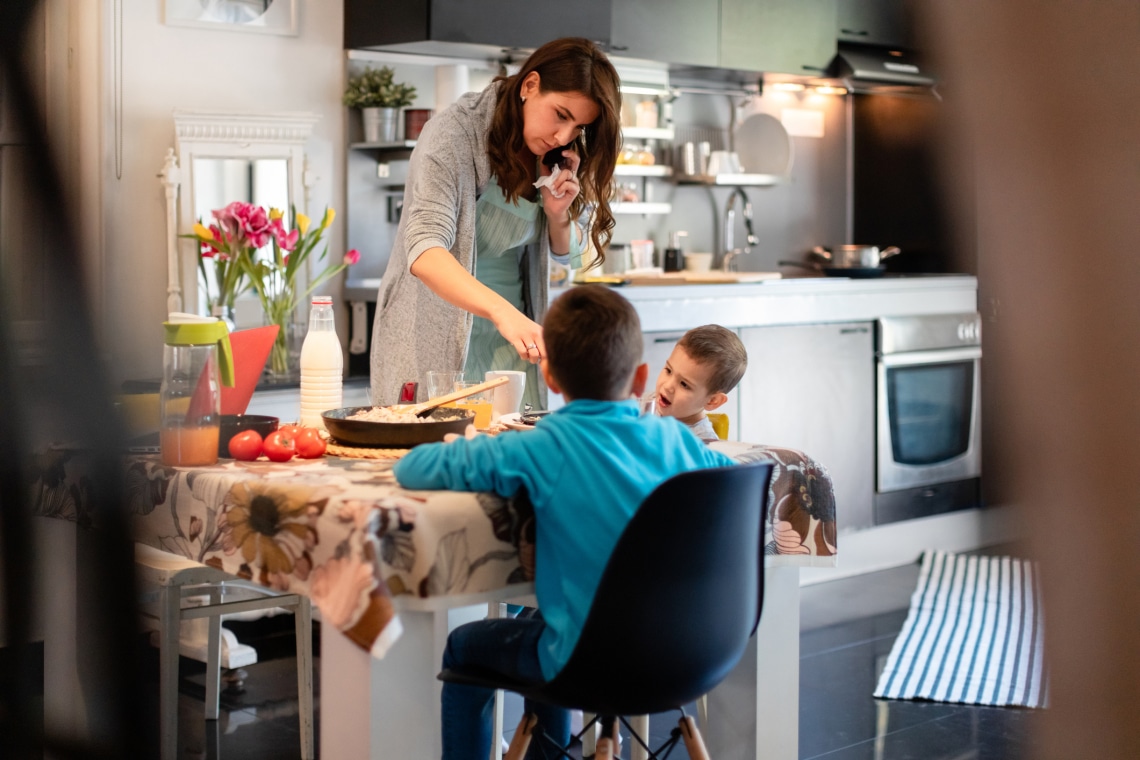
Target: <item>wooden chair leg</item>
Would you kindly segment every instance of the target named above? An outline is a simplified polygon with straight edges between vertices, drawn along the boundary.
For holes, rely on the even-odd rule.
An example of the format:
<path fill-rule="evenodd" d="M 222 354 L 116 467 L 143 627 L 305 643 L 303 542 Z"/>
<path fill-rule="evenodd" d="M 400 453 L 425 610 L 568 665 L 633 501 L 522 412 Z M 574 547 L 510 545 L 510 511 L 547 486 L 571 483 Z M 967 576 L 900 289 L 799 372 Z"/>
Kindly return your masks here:
<path fill-rule="evenodd" d="M 507 752 L 504 756 L 504 760 L 523 760 L 531 741 L 537 721 L 536 715 L 530 714 L 524 714 L 517 727 Z"/>
<path fill-rule="evenodd" d="M 682 734 L 682 738 L 689 756 L 690 760 L 710 760 L 710 758 L 700 733 L 692 716 L 685 716 L 682 717 L 679 723 Z"/>
<path fill-rule="evenodd" d="M 700 729 L 704 730 L 708 730 L 708 695 L 706 694 L 698 698 L 697 703 L 697 714 L 698 718 L 697 722 Z"/>

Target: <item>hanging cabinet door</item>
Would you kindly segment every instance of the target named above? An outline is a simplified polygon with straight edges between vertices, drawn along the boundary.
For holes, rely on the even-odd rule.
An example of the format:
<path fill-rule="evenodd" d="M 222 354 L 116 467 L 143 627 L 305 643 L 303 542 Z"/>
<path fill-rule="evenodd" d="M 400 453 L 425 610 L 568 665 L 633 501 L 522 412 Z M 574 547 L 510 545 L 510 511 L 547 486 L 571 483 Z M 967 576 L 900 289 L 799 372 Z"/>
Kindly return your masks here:
<path fill-rule="evenodd" d="M 718 62 L 719 24 L 719 0 L 613 0 L 612 51 L 617 55 L 669 63 L 714 67 Z"/>
<path fill-rule="evenodd" d="M 720 0 L 720 67 L 761 72 L 775 72 L 802 76 L 820 73 L 828 67 L 836 52 L 836 0 Z"/>

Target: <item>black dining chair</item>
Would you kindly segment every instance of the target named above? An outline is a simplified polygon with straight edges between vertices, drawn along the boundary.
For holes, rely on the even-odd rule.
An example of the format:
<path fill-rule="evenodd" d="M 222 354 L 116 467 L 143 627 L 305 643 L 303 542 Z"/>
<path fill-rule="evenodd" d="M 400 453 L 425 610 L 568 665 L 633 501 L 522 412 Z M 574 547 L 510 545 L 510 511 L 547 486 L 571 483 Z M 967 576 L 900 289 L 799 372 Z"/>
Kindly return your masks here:
<path fill-rule="evenodd" d="M 663 757 L 681 740 L 694 760 L 708 757 L 695 722 L 682 708 L 721 683 L 740 658 L 760 619 L 764 588 L 763 529 L 772 463 L 760 462 L 680 473 L 660 485 L 643 502 L 621 536 L 604 571 L 580 637 L 566 665 L 552 680 L 538 685 L 520 683 L 496 673 L 474 668 L 446 669 L 437 676 L 441 681 L 516 692 L 531 700 L 596 714 L 606 736 L 613 736 L 613 724 L 619 719 L 652 758 Z M 620 717 L 658 713 L 677 709 L 681 719 L 662 746 L 654 750 Z M 505 757 L 521 760 L 533 735 L 550 746 L 556 743 L 525 714 Z M 573 739 L 594 728 L 591 721 Z M 562 757 L 571 757 L 563 748 L 556 748 Z"/>

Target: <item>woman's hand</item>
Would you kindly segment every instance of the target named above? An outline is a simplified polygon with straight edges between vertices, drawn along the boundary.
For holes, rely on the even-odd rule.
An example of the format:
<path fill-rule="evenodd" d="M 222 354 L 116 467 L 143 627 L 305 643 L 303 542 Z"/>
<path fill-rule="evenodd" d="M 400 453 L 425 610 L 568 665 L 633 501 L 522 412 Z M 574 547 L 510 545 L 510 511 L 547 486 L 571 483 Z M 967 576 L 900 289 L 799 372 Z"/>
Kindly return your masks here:
<path fill-rule="evenodd" d="M 508 303 L 507 307 L 492 315 L 491 320 L 504 339 L 514 347 L 521 358 L 533 364 L 537 364 L 546 355 L 541 326 L 534 322 Z"/>
<path fill-rule="evenodd" d="M 559 163 L 560 168 L 556 175 L 552 184 L 541 189 L 543 196 L 543 208 L 553 227 L 556 222 L 564 226 L 569 224 L 569 210 L 572 203 L 581 191 L 577 173 L 581 158 L 575 150 L 562 150 L 563 161 Z M 545 177 L 552 174 L 552 168 L 541 163 L 541 169 Z"/>

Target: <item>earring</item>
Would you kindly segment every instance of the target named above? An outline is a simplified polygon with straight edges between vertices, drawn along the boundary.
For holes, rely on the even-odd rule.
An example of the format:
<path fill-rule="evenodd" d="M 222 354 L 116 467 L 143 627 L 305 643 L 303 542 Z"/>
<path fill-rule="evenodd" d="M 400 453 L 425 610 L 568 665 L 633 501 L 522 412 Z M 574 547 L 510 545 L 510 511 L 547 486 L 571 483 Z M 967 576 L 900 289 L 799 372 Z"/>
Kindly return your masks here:
<path fill-rule="evenodd" d="M 520 98 L 521 102 L 525 104 L 526 100 L 526 96 L 524 95 L 520 95 Z"/>

